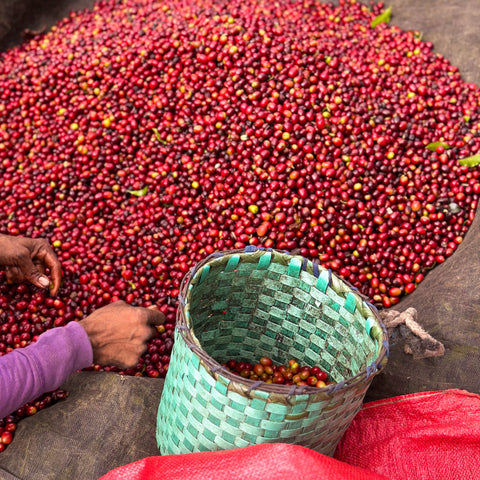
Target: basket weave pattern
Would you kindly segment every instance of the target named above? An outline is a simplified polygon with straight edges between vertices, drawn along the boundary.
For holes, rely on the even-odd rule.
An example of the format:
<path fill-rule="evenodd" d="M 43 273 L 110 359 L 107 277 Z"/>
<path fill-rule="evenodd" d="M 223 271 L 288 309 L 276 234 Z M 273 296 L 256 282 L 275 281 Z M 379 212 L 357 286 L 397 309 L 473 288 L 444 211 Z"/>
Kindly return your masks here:
<path fill-rule="evenodd" d="M 301 257 L 277 251 L 248 248 L 244 251 L 231 251 L 212 255 L 199 264 L 185 280 L 181 290 L 174 347 L 157 417 L 157 441 L 162 455 L 235 448 L 261 443 L 280 442 L 299 444 L 331 456 L 338 442 L 359 409 L 373 377 L 386 361 L 387 336 L 375 310 L 345 283 L 325 269 Z M 268 356 L 276 363 L 283 364 L 292 357 L 302 364 L 317 365 L 328 372 L 337 384 L 321 388 L 278 385 L 252 381 L 232 374 L 220 365 L 230 359 L 239 359 L 256 363 L 261 356 Z"/>

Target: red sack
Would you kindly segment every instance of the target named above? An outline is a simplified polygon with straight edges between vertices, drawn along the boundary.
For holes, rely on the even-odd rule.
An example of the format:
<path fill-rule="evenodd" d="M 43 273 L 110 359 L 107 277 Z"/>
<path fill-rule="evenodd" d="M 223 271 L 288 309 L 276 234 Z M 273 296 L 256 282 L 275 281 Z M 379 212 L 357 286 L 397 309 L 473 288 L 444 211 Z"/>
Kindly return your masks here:
<path fill-rule="evenodd" d="M 301 446 L 278 443 L 274 444 L 264 444 L 232 450 L 151 457 L 120 467 L 104 475 L 100 480 L 156 480 L 160 478 L 170 480 L 327 480 L 389 480 L 384 477 L 360 468 L 351 466 Z"/>
<path fill-rule="evenodd" d="M 103 476 L 100 480 L 156 480 L 160 476 L 169 480 L 338 480 L 449 480 L 480 479 L 480 396 L 460 390 L 449 390 L 440 392 L 428 392 L 401 396 L 369 403 L 364 406 L 354 419 L 339 445 L 335 454 L 336 460 L 300 446 L 284 444 L 265 444 L 234 450 L 159 457 L 150 457 L 116 469 Z"/>
<path fill-rule="evenodd" d="M 368 469 L 394 480 L 435 480 L 480 479 L 480 396 L 461 390 L 449 390 L 440 392 L 428 392 L 401 396 L 366 404 L 356 416 L 337 448 L 335 458 L 352 465 Z"/>

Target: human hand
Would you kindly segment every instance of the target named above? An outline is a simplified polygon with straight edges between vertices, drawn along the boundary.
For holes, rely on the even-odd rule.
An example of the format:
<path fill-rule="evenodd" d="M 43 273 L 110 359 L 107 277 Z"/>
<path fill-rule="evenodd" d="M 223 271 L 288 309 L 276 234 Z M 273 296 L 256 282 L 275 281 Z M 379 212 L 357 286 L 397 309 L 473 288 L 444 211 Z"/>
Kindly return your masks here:
<path fill-rule="evenodd" d="M 44 239 L 35 239 L 19 236 L 12 236 L 0 234 L 0 266 L 5 267 L 7 281 L 11 283 L 21 283 L 28 281 L 40 288 L 49 288 L 51 282 L 45 274 L 45 268 L 49 268 L 52 281 L 50 293 L 55 297 L 60 287 L 62 275 L 61 265 L 48 242 Z"/>
<path fill-rule="evenodd" d="M 148 340 L 155 335 L 155 326 L 163 324 L 165 320 L 164 314 L 154 307 L 147 308 L 130 306 L 125 301 L 117 301 L 95 311 L 85 319 L 79 322 L 86 331 L 92 345 L 94 363 L 102 365 L 113 365 L 123 368 L 131 368 L 137 365 L 139 358 L 146 350 Z"/>

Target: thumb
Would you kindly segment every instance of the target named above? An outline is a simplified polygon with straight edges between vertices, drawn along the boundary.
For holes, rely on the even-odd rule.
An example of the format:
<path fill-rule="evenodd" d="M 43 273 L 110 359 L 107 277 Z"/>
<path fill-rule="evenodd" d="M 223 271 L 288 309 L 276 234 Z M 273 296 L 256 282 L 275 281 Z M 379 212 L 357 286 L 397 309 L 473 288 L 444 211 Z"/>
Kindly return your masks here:
<path fill-rule="evenodd" d="M 35 285 L 41 288 L 48 288 L 50 285 L 50 280 L 46 276 L 42 274 L 34 264 L 30 258 L 25 258 L 20 267 L 26 279 Z"/>

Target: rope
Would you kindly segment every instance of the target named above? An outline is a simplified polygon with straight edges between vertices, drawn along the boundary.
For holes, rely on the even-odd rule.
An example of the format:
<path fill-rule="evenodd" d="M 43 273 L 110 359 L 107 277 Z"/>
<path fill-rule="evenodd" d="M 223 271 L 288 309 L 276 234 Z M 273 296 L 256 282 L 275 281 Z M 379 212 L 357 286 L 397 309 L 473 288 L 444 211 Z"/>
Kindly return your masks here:
<path fill-rule="evenodd" d="M 380 316 L 388 331 L 389 336 L 393 341 L 397 334 L 397 330 L 400 337 L 405 338 L 404 352 L 413 356 L 414 359 L 419 359 L 439 356 L 443 356 L 445 352 L 444 345 L 433 337 L 421 327 L 417 321 L 417 310 L 411 307 L 402 312 L 391 310 L 381 311 Z"/>

